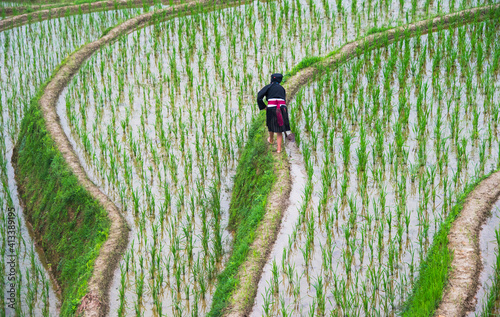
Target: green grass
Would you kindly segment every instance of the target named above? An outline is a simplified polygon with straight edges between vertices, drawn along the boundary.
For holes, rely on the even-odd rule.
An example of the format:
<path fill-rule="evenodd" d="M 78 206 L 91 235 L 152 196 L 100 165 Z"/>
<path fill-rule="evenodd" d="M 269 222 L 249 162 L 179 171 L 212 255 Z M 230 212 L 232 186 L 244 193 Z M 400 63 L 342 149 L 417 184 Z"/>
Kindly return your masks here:
<path fill-rule="evenodd" d="M 84 4 L 92 3 L 95 2 L 100 1 L 102 0 L 76 0 L 74 3 L 75 5 Z"/>
<path fill-rule="evenodd" d="M 267 144 L 267 130 L 265 124 L 265 112 L 261 112 L 252 122 L 249 132 L 249 138 L 240 158 L 234 182 L 234 187 L 230 207 L 230 228 L 235 231 L 233 251 L 225 269 L 218 277 L 218 284 L 213 299 L 212 305 L 208 316 L 221 316 L 228 304 L 232 293 L 237 287 L 239 283 L 237 276 L 240 266 L 246 259 L 251 245 L 254 240 L 256 230 L 265 213 L 267 202 L 267 198 L 276 179 L 273 164 L 273 158 Z"/>
<path fill-rule="evenodd" d="M 371 28 L 366 32 L 365 36 L 368 36 L 373 34 L 378 33 L 384 32 L 393 28 L 395 27 L 391 26 L 387 26 L 377 27 L 375 26 Z"/>
<path fill-rule="evenodd" d="M 92 274 L 94 262 L 98 255 L 102 244 L 106 241 L 110 225 L 106 212 L 78 182 L 77 178 L 71 171 L 48 132 L 45 123 L 39 104 L 39 99 L 43 93 L 44 85 L 39 91 L 26 112 L 21 124 L 20 134 L 17 143 L 13 160 L 16 166 L 16 177 L 26 206 L 24 211 L 36 234 L 41 239 L 41 243 L 53 272 L 62 288 L 62 306 L 60 312 L 61 316 L 73 315 L 81 299 L 87 293 L 87 283 Z"/>
<path fill-rule="evenodd" d="M 292 77 L 296 74 L 303 69 L 308 67 L 310 66 L 314 66 L 320 62 L 323 61 L 324 57 L 314 56 L 310 56 L 312 57 L 306 57 L 303 59 L 288 72 L 284 75 L 283 82 L 284 83 L 288 79 Z"/>
<path fill-rule="evenodd" d="M 454 221 L 458 216 L 462 210 L 466 198 L 480 182 L 490 175 L 480 178 L 466 187 L 449 214 L 434 237 L 433 242 L 425 260 L 420 263 L 419 276 L 410 296 L 403 306 L 402 316 L 406 317 L 415 316 L 421 317 L 426 316 L 432 316 L 434 312 L 441 300 L 448 278 L 450 271 L 450 267 L 453 257 L 453 253 L 448 247 L 448 235 Z"/>

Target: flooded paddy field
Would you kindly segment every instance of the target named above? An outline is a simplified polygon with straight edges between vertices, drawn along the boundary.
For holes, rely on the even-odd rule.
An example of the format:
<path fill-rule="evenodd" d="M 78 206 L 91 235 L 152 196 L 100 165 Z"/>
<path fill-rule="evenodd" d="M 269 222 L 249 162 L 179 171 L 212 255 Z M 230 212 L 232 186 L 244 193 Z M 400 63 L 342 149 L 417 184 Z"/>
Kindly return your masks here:
<path fill-rule="evenodd" d="M 84 65 L 60 98 L 58 112 L 66 132 L 89 176 L 123 211 L 132 229 L 129 247 L 115 275 L 111 296 L 111 315 L 205 315 L 209 310 L 217 279 L 231 251 L 232 235 L 227 229 L 232 180 L 251 118 L 256 112 L 255 95 L 275 70 L 288 71 L 305 57 L 323 55 L 377 27 L 416 21 L 423 16 L 481 4 L 465 2 L 413 3 L 310 1 L 276 1 L 265 3 L 257 1 L 212 12 L 197 12 L 136 31 L 97 51 Z M 459 100 L 468 88 L 477 90 L 477 100 L 483 100 L 475 72 L 462 73 L 456 56 L 449 62 L 448 52 L 436 47 L 437 43 L 455 43 L 461 35 L 443 30 L 439 36 L 418 38 L 399 45 L 405 49 L 404 61 L 396 44 L 343 66 L 331 79 L 324 79 L 301 92 L 290 106 L 300 139 L 307 177 L 303 203 L 291 236 L 282 236 L 288 246 L 273 269 L 274 283 L 287 279 L 294 289 L 278 290 L 281 297 L 275 298 L 269 290 L 259 294 L 255 312 L 306 314 L 320 308 L 330 312 L 335 305 L 342 312 L 360 312 L 362 299 L 357 294 L 367 289 L 376 295 L 370 312 L 396 312 L 407 295 L 432 236 L 454 201 L 454 195 L 478 172 L 484 173 L 497 164 L 492 159 L 499 152 L 495 137 L 488 143 L 478 143 L 484 131 L 479 107 L 472 132 L 463 130 L 456 120 L 467 110 L 452 103 L 445 111 L 437 106 L 450 93 Z M 471 75 L 462 88 L 443 88 L 433 80 L 436 66 L 445 73 L 445 61 L 454 65 L 456 79 Z M 473 167 L 471 157 L 459 162 L 454 146 L 467 155 L 473 146 L 482 148 L 480 165 Z M 440 116 L 438 143 L 422 147 L 422 138 L 438 137 L 433 131 L 434 124 L 419 118 Z M 494 39 L 488 47 L 483 47 L 481 68 L 492 67 Z M 359 127 L 370 120 L 370 129 L 363 130 L 364 145 L 358 149 Z M 466 135 L 474 135 L 477 141 L 462 143 Z M 468 46 L 471 30 L 462 30 Z M 372 285 L 383 281 L 387 284 L 382 290 Z M 387 285 L 394 275 L 400 285 Z M 405 66 L 402 75 L 396 73 L 398 64 Z M 354 303 L 351 308 L 341 306 L 348 302 Z M 400 122 L 398 111 L 407 119 Z M 379 81 L 378 92 L 372 83 Z"/>

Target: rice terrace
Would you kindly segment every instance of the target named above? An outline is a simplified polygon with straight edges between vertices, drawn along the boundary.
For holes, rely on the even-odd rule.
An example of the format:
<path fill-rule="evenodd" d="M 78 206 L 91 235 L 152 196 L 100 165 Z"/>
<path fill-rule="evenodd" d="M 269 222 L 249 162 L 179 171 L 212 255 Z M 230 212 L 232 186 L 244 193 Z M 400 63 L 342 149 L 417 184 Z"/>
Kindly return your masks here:
<path fill-rule="evenodd" d="M 0 1 L 0 238 L 0 316 L 409 316 L 500 316 L 500 1 L 484 0 L 44 0 Z"/>

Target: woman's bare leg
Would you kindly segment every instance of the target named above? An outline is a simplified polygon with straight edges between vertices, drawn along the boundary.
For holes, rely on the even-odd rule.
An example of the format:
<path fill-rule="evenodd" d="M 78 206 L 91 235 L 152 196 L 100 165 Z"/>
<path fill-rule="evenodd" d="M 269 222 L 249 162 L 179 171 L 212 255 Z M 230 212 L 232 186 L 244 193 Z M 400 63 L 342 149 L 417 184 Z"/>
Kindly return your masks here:
<path fill-rule="evenodd" d="M 274 138 L 274 132 L 269 131 L 269 137 L 268 142 L 271 144 L 273 144 Z"/>
<path fill-rule="evenodd" d="M 278 153 L 281 152 L 282 141 L 283 139 L 283 135 L 280 131 L 278 134 L 277 132 L 277 151 Z"/>

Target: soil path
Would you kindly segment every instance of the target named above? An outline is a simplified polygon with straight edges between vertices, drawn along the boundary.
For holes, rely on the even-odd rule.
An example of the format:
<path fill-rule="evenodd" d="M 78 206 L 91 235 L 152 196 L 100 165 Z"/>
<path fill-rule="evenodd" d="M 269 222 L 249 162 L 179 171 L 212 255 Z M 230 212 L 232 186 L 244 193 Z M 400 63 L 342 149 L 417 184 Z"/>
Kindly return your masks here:
<path fill-rule="evenodd" d="M 465 316 L 467 312 L 474 309 L 476 302 L 475 295 L 478 289 L 478 278 L 482 268 L 482 264 L 479 243 L 479 233 L 491 210 L 500 195 L 500 172 L 496 172 L 479 184 L 467 197 L 462 210 L 457 219 L 454 221 L 448 236 L 449 242 L 449 248 L 455 253 L 451 265 L 452 269 L 446 289 L 445 288 L 443 299 L 436 312 L 436 316 Z"/>
<path fill-rule="evenodd" d="M 481 183 L 479 187 L 470 195 L 470 202 L 456 221 L 450 233 L 450 249 L 455 250 L 455 257 L 452 263 L 453 270 L 441 304 L 438 309 L 438 315 L 449 317 L 454 316 L 464 316 L 466 308 L 471 306 L 471 300 L 477 291 L 477 279 L 482 266 L 479 257 L 479 247 L 477 236 L 484 219 L 500 194 L 500 174 L 497 173 Z M 436 30 L 440 27 L 444 29 L 452 25 L 460 25 L 475 21 L 479 22 L 488 18 L 488 14 L 500 9 L 500 4 L 496 5 L 474 8 L 402 26 L 367 36 L 359 40 L 346 44 L 337 52 L 314 65 L 303 69 L 287 80 L 286 85 L 288 96 L 287 105 L 292 100 L 299 89 L 330 69 L 335 67 L 374 48 L 392 43 L 407 36 L 412 37 L 419 36 Z M 231 316 L 244 316 L 248 315 L 248 309 L 234 309 L 231 311 L 239 311 L 239 314 L 231 314 Z"/>
<path fill-rule="evenodd" d="M 262 295 L 266 293 L 266 287 L 269 287 L 268 282 L 272 277 L 272 263 L 269 259 L 275 259 L 278 267 L 281 267 L 281 263 L 283 251 L 288 245 L 288 237 L 291 234 L 299 216 L 299 209 L 303 201 L 303 195 L 305 188 L 307 175 L 305 169 L 302 156 L 296 143 L 287 143 L 286 148 L 289 155 L 290 167 L 292 186 L 287 207 L 282 217 L 282 223 L 280 224 L 279 233 L 272 248 L 265 264 L 262 270 L 260 281 L 257 281 L 255 286 L 257 291 L 254 297 L 255 298 L 251 312 L 248 315 L 256 317 L 266 315 L 261 309 L 263 302 Z"/>
<path fill-rule="evenodd" d="M 266 212 L 256 231 L 257 235 L 248 252 L 248 256 L 245 262 L 240 267 L 238 274 L 240 285 L 232 295 L 228 310 L 225 315 L 233 317 L 242 316 L 246 316 L 251 311 L 262 271 L 276 238 L 283 214 L 288 205 L 291 188 L 290 165 L 288 158 L 284 150 L 282 153 L 273 152 L 274 166 L 276 173 L 276 180 L 271 190 L 266 208 Z"/>

